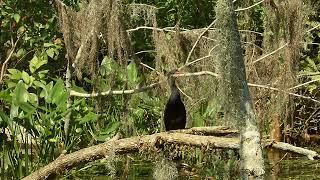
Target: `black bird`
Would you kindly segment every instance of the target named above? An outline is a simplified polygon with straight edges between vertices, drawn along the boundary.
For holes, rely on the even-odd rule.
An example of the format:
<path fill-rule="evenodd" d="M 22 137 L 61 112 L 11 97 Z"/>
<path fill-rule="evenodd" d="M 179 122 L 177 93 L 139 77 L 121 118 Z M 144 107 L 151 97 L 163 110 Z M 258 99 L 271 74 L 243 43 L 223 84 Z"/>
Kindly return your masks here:
<path fill-rule="evenodd" d="M 167 102 L 164 113 L 164 122 L 166 131 L 180 129 L 184 129 L 186 124 L 186 112 L 185 107 L 181 99 L 179 90 L 176 85 L 175 81 L 176 77 L 172 76 L 177 72 L 177 70 L 173 70 L 168 73 L 168 81 L 170 86 L 171 92 L 170 98 Z"/>

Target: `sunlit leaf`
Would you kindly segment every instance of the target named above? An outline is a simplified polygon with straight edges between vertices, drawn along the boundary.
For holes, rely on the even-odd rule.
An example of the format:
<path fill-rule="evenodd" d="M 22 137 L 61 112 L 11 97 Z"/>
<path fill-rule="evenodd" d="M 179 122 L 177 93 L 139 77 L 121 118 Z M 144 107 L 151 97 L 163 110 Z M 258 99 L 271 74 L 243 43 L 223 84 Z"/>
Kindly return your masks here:
<path fill-rule="evenodd" d="M 21 75 L 22 76 L 20 71 L 16 69 L 8 69 L 9 74 L 10 72 L 9 77 L 10 79 L 19 80 L 21 79 Z"/>
<path fill-rule="evenodd" d="M 24 71 L 22 71 L 22 75 L 21 73 L 23 81 L 27 84 L 31 83 L 30 82 L 30 78 L 28 74 L 29 73 L 27 73 Z"/>
<path fill-rule="evenodd" d="M 79 123 L 82 124 L 89 122 L 94 122 L 98 119 L 98 115 L 93 112 L 89 112 L 89 113 L 85 115 L 85 116 L 81 118 Z"/>
<path fill-rule="evenodd" d="M 39 58 L 36 56 L 34 56 L 30 62 L 29 67 L 30 71 L 33 73 L 39 68 L 43 65 L 47 63 L 47 61 L 45 57 L 41 58 Z"/>
<path fill-rule="evenodd" d="M 22 103 L 27 102 L 28 98 L 28 93 L 25 85 L 21 79 L 19 82 L 18 82 L 13 94 L 13 103 L 16 105 L 18 105 Z"/>
<path fill-rule="evenodd" d="M 46 52 L 49 57 L 54 58 L 55 50 L 52 48 L 50 48 L 46 50 Z"/>
<path fill-rule="evenodd" d="M 51 43 L 44 43 L 44 47 L 48 47 L 55 46 L 55 44 Z"/>
<path fill-rule="evenodd" d="M 111 125 L 107 126 L 109 127 L 103 131 L 100 132 L 101 135 L 104 135 L 109 134 L 115 131 L 120 127 L 121 123 L 119 122 L 112 122 Z"/>
<path fill-rule="evenodd" d="M 66 92 L 65 89 L 64 83 L 60 78 L 53 87 L 51 93 L 50 91 L 50 96 L 52 100 L 52 103 L 59 104 L 60 104 L 59 101 L 60 99 L 61 101 L 61 97 L 59 96 L 63 96 L 63 93 Z"/>
<path fill-rule="evenodd" d="M 15 55 L 17 58 L 22 58 L 24 54 L 25 55 L 26 54 L 26 50 L 22 48 L 20 49 L 19 49 Z"/>
<path fill-rule="evenodd" d="M 138 70 L 135 62 L 133 61 L 132 60 L 128 66 L 127 65 L 128 79 L 129 83 L 133 84 L 137 82 L 138 78 Z"/>
<path fill-rule="evenodd" d="M 20 20 L 20 15 L 18 14 L 14 14 L 13 16 L 14 20 L 18 23 Z"/>

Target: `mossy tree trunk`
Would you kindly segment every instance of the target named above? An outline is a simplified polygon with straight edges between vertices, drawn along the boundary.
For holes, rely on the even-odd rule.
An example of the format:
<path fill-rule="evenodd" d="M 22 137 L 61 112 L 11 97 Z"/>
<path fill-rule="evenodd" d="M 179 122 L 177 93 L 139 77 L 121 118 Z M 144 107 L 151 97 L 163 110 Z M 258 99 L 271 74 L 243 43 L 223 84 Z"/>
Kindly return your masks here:
<path fill-rule="evenodd" d="M 217 37 L 220 45 L 217 57 L 217 70 L 221 77 L 219 95 L 221 98 L 222 106 L 224 109 L 226 123 L 231 124 L 240 128 L 240 138 L 241 142 L 240 147 L 241 171 L 242 179 L 254 178 L 255 179 L 263 179 L 264 167 L 260 139 L 260 134 L 257 127 L 256 119 L 246 79 L 246 75 L 243 54 L 240 41 L 240 35 L 238 29 L 235 12 L 233 6 L 232 0 L 218 0 L 216 10 L 217 23 L 216 26 L 219 30 Z"/>

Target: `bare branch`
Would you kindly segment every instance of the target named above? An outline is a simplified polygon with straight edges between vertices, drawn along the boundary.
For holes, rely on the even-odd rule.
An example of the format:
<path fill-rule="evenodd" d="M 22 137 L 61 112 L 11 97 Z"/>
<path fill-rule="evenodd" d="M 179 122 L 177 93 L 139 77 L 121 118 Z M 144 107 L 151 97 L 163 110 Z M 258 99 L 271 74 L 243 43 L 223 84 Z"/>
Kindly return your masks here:
<path fill-rule="evenodd" d="M 248 7 L 244 8 L 236 9 L 235 11 L 237 12 L 247 10 L 256 6 L 262 3 L 263 2 L 265 1 L 263 0 L 260 1 Z"/>
<path fill-rule="evenodd" d="M 301 95 L 289 92 L 287 92 L 287 91 L 276 88 L 263 85 L 259 85 L 250 83 L 248 83 L 249 86 L 254 87 L 258 87 L 272 90 L 281 92 L 294 96 L 305 99 L 307 99 L 320 104 L 320 101 L 313 99 L 313 98 Z"/>
<path fill-rule="evenodd" d="M 272 52 L 265 55 L 264 55 L 251 63 L 249 64 L 253 64 L 262 60 L 267 57 L 272 55 L 278 51 L 282 49 L 288 45 L 288 43 L 287 43 L 283 45 L 277 49 Z"/>
<path fill-rule="evenodd" d="M 16 48 L 17 44 L 20 39 L 21 36 L 19 36 L 15 43 L 13 43 L 13 39 L 11 39 L 13 46 L 12 46 L 10 51 L 6 59 L 2 65 L 1 69 L 0 78 L 0 85 L 2 84 L 3 78 L 5 71 L 6 68 L 5 68 L 7 64 L 11 58 Z"/>
<path fill-rule="evenodd" d="M 187 58 L 185 64 L 188 64 L 188 60 L 189 61 L 194 50 L 197 45 L 204 34 L 215 24 L 216 20 L 214 20 L 203 32 L 199 35 L 197 39 L 189 53 Z"/>
<path fill-rule="evenodd" d="M 101 96 L 114 95 L 131 94 L 142 92 L 148 89 L 150 89 L 160 84 L 158 83 L 154 83 L 150 85 L 145 87 L 135 89 L 127 90 L 110 90 L 105 92 L 97 93 L 92 93 L 90 94 L 77 92 L 73 90 L 70 91 L 70 96 L 85 97 L 96 97 Z"/>
<path fill-rule="evenodd" d="M 300 87 L 305 86 L 311 83 L 318 81 L 320 81 L 320 78 L 319 78 L 312 80 L 298 85 L 288 89 L 289 90 L 295 89 Z"/>
<path fill-rule="evenodd" d="M 314 27 L 306 31 L 309 32 L 310 32 L 319 27 L 320 27 L 320 24 L 319 24 Z"/>

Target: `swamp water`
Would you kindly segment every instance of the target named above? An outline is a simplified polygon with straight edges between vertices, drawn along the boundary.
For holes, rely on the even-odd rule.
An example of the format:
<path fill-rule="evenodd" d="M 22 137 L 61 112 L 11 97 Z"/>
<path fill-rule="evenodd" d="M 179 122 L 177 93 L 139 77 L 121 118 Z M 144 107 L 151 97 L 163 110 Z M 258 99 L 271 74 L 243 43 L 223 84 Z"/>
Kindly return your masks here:
<path fill-rule="evenodd" d="M 113 169 L 115 176 L 111 178 L 108 174 L 103 175 L 103 173 L 108 172 L 107 168 L 104 164 L 104 168 L 97 164 L 91 166 L 90 174 L 85 170 L 80 170 L 73 174 L 72 172 L 63 179 L 89 179 L 94 180 L 119 179 L 123 180 L 127 179 L 131 180 L 150 180 L 155 178 L 153 173 L 156 166 L 160 162 L 152 163 L 151 161 L 141 160 L 137 160 L 135 158 L 126 163 L 120 162 L 116 163 L 116 169 Z M 312 161 L 300 156 L 298 157 L 289 157 L 285 158 L 279 162 L 277 167 L 271 166 L 267 163 L 265 163 L 267 172 L 265 178 L 266 179 L 281 179 L 279 180 L 290 179 L 313 180 L 320 179 L 320 162 L 316 160 Z M 191 179 L 200 180 L 204 179 L 208 180 L 223 179 L 239 179 L 239 172 L 231 172 L 230 165 L 235 167 L 238 166 L 237 162 L 233 163 L 227 160 L 221 160 L 221 163 L 214 163 L 216 166 L 209 166 L 208 163 L 205 164 L 197 162 L 192 165 L 187 165 L 184 163 L 179 167 L 178 178 L 184 180 Z M 272 175 L 274 171 L 269 170 L 272 168 L 278 168 L 280 172 L 276 175 Z M 173 172 L 169 170 L 166 175 Z"/>

